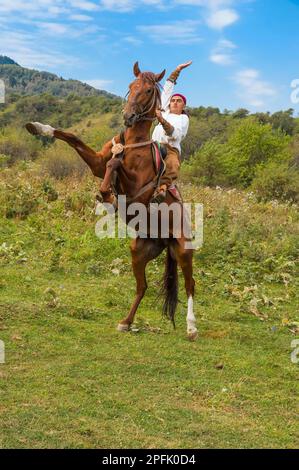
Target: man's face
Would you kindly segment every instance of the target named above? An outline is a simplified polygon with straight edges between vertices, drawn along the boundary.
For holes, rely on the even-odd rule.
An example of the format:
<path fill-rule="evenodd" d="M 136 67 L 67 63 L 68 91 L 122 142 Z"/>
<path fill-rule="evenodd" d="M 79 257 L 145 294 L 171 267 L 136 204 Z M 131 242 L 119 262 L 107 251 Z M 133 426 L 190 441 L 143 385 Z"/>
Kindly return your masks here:
<path fill-rule="evenodd" d="M 178 96 L 173 96 L 170 101 L 170 112 L 176 114 L 181 114 L 185 107 L 185 104 L 182 98 Z"/>

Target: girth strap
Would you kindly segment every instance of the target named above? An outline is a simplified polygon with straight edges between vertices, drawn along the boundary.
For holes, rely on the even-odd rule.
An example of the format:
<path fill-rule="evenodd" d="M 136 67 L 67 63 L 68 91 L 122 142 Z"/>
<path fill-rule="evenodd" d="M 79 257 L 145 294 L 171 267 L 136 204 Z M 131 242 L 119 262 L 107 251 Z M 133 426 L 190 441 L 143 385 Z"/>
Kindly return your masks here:
<path fill-rule="evenodd" d="M 128 198 L 127 196 L 126 201 L 128 203 L 130 203 L 134 201 L 143 194 L 150 189 L 155 188 L 157 185 L 157 178 L 155 178 L 155 179 L 151 181 L 144 186 L 139 190 L 135 196 Z"/>

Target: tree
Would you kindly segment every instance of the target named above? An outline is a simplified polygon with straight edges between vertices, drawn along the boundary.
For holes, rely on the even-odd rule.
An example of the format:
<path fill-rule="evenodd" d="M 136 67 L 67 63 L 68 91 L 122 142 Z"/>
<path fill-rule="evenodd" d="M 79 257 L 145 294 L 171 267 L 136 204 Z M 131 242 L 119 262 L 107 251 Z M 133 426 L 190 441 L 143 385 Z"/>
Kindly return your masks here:
<path fill-rule="evenodd" d="M 291 108 L 286 111 L 281 111 L 274 113 L 271 117 L 270 122 L 271 122 L 274 129 L 279 129 L 283 131 L 287 134 L 289 135 L 293 135 L 295 127 L 295 121 L 293 115 L 294 111 L 295 110 Z"/>
<path fill-rule="evenodd" d="M 269 200 L 276 199 L 284 201 L 299 202 L 299 170 L 293 171 L 286 162 L 281 163 L 279 162 L 271 162 L 265 165 L 262 165 L 257 169 L 255 178 L 252 183 L 251 188 L 261 200 Z"/>
<path fill-rule="evenodd" d="M 290 148 L 289 150 L 290 137 L 286 136 L 283 132 L 273 130 L 270 124 L 262 125 L 256 122 L 255 118 L 250 118 L 241 122 L 241 123 L 225 145 L 223 160 L 227 181 L 231 185 L 235 185 L 243 187 L 248 187 L 254 177 L 258 165 L 271 161 L 289 161 L 291 157 Z"/>
<path fill-rule="evenodd" d="M 246 109 L 244 108 L 240 108 L 232 114 L 232 117 L 235 119 L 242 119 L 248 116 L 250 112 Z"/>
<path fill-rule="evenodd" d="M 223 174 L 223 167 L 221 158 L 222 156 L 223 145 L 219 144 L 216 139 L 214 139 L 204 144 L 202 148 L 194 154 L 189 163 L 185 168 L 188 175 L 192 178 L 197 178 L 202 184 L 210 186 L 214 186 L 221 183 Z"/>

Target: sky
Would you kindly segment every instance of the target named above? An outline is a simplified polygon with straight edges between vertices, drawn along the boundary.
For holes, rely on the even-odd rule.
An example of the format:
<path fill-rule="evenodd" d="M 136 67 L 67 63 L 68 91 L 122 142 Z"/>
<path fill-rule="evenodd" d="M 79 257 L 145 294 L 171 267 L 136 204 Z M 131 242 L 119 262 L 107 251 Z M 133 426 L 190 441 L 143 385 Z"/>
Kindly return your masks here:
<path fill-rule="evenodd" d="M 126 94 L 128 85 L 133 79 L 133 65 L 138 59 L 141 71 L 149 70 L 157 73 L 166 68 L 168 75 L 179 64 L 192 59 L 192 66 L 182 72 L 175 91 L 185 94 L 190 106 L 212 106 L 234 110 L 243 106 L 253 112 L 294 108 L 299 114 L 299 104 L 291 101 L 291 83 L 299 77 L 299 0 L 43 0 L 0 0 L 0 54 L 7 55 L 24 67 L 52 72 L 64 78 L 77 79 L 121 96 Z"/>

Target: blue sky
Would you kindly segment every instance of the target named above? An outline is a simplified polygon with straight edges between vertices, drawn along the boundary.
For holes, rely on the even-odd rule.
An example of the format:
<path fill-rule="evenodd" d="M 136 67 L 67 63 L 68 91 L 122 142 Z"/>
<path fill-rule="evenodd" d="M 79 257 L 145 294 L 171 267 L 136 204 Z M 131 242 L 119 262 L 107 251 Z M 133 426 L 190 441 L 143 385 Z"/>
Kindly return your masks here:
<path fill-rule="evenodd" d="M 231 109 L 245 107 L 253 111 L 286 109 L 292 107 L 299 113 L 299 105 L 291 102 L 291 82 L 299 77 L 299 0 L 92 0 L 0 0 L 0 53 L 11 57 L 23 66 L 53 72 L 65 78 L 75 78 L 122 96 L 126 93 L 128 84 L 132 79 L 132 66 L 137 59 L 142 70 L 160 71 L 166 67 L 168 74 L 181 62 L 193 60 L 192 67 L 183 71 L 176 90 L 185 94 L 191 106 L 208 105 Z"/>

